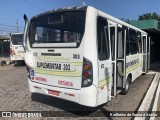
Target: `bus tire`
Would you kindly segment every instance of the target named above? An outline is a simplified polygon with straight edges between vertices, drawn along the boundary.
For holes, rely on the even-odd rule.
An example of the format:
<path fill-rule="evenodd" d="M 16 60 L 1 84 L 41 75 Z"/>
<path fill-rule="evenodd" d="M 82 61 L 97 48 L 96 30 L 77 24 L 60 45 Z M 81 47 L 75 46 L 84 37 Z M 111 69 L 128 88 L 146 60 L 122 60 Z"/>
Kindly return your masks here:
<path fill-rule="evenodd" d="M 36 93 L 31 93 L 31 99 L 32 101 L 36 101 L 37 95 Z"/>
<path fill-rule="evenodd" d="M 131 81 L 131 78 L 128 76 L 126 81 L 125 88 L 122 89 L 121 93 L 122 95 L 126 95 L 128 93 Z"/>

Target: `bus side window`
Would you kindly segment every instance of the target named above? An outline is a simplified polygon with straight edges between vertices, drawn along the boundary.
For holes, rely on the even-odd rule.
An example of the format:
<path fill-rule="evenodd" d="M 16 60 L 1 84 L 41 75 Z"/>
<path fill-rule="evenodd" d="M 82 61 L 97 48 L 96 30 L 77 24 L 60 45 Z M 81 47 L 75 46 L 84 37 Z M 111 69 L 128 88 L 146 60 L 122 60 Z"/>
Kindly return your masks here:
<path fill-rule="evenodd" d="M 128 29 L 126 32 L 126 55 L 128 56 L 130 53 L 130 46 L 129 42 Z"/>
<path fill-rule="evenodd" d="M 109 59 L 109 47 L 108 36 L 108 32 L 107 30 L 105 35 L 105 29 L 108 24 L 107 25 L 107 20 L 105 18 L 99 17 L 97 19 L 97 37 L 98 41 L 97 39 L 98 47 L 98 54 L 99 60 L 105 60 Z"/>
<path fill-rule="evenodd" d="M 124 38 L 125 40 L 124 36 L 125 38 L 124 34 L 124 30 L 118 27 L 117 36 L 117 45 L 118 43 L 117 48 L 117 58 L 121 59 L 122 57 L 123 59 L 124 53 Z"/>
<path fill-rule="evenodd" d="M 113 60 L 115 60 L 115 27 L 110 27 L 110 33 L 111 45 L 112 59 Z"/>
<path fill-rule="evenodd" d="M 136 54 L 137 54 L 138 49 L 138 45 L 136 44 L 138 44 L 137 40 L 136 31 L 131 29 L 129 31 L 129 35 L 130 47 L 130 51 L 131 55 Z"/>
<path fill-rule="evenodd" d="M 137 36 L 138 46 L 138 53 L 142 53 L 142 44 L 141 33 L 139 32 L 137 32 Z"/>
<path fill-rule="evenodd" d="M 146 37 L 144 36 L 142 37 L 143 41 L 143 53 L 146 53 Z"/>

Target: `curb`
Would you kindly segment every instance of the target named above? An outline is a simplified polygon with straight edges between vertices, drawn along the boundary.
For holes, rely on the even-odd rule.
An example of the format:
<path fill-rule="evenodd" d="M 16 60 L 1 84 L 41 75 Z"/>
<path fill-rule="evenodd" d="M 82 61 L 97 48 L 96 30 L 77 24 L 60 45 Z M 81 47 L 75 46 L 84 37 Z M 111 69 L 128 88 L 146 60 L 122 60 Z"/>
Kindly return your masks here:
<path fill-rule="evenodd" d="M 156 74 L 147 92 L 138 110 L 137 114 L 142 114 L 143 111 L 143 115 L 145 113 L 146 114 L 149 110 L 150 112 L 150 108 L 152 108 L 152 110 L 157 108 L 157 104 L 154 103 L 153 107 L 154 105 L 153 109 L 152 107 L 153 102 L 152 104 L 153 100 L 153 99 L 155 96 L 154 95 L 156 91 L 157 93 L 158 89 L 156 89 L 158 85 L 159 81 L 158 76 L 159 78 L 159 75 L 157 71 Z M 142 117 L 135 117 L 134 120 L 145 120 L 146 116 Z M 155 102 L 156 98 L 158 103 L 158 95 L 156 95 L 156 97 L 154 101 Z"/>
<path fill-rule="evenodd" d="M 156 93 L 154 102 L 153 106 L 152 111 L 157 111 L 158 100 L 160 96 L 159 97 L 160 91 L 160 80 L 158 86 Z M 150 119 L 148 120 L 154 120 L 155 119 L 155 115 L 154 117 L 150 117 Z"/>

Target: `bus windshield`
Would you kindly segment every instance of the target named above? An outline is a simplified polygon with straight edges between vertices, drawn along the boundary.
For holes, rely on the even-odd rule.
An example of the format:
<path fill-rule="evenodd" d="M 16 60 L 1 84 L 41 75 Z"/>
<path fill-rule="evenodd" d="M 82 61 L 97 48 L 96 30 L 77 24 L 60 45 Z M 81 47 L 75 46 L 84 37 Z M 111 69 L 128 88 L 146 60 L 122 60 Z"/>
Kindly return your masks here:
<path fill-rule="evenodd" d="M 15 45 L 22 45 L 23 39 L 23 34 L 13 34 L 11 37 L 12 44 Z"/>
<path fill-rule="evenodd" d="M 59 45 L 63 43 L 64 45 L 76 43 L 74 47 L 78 47 L 80 44 L 84 33 L 85 25 L 85 11 L 76 11 L 72 12 L 67 11 L 65 12 L 60 12 L 47 14 L 39 17 L 37 17 L 31 20 L 29 36 L 30 40 L 31 47 L 38 47 L 38 43 L 40 45 L 44 45 L 44 47 L 48 47 L 47 44 L 48 42 L 49 44 L 54 46 L 54 44 L 58 44 Z M 52 45 L 51 43 L 53 43 Z M 43 43 L 45 44 L 42 44 Z"/>

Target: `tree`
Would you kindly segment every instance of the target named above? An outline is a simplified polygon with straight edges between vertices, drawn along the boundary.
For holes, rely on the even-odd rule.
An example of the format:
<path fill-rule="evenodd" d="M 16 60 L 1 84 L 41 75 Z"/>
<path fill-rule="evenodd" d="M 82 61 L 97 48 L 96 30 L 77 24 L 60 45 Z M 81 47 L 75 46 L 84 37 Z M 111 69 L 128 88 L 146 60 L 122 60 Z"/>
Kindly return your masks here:
<path fill-rule="evenodd" d="M 119 19 L 125 22 L 131 24 L 129 23 L 135 20 L 132 20 L 123 18 Z"/>
<path fill-rule="evenodd" d="M 151 13 L 146 13 L 139 16 L 138 20 L 147 20 L 154 19 L 158 21 L 160 21 L 160 16 L 155 12 Z"/>
<path fill-rule="evenodd" d="M 158 22 L 160 19 L 160 18 L 157 13 L 154 12 L 152 15 L 152 18 L 157 20 Z"/>

